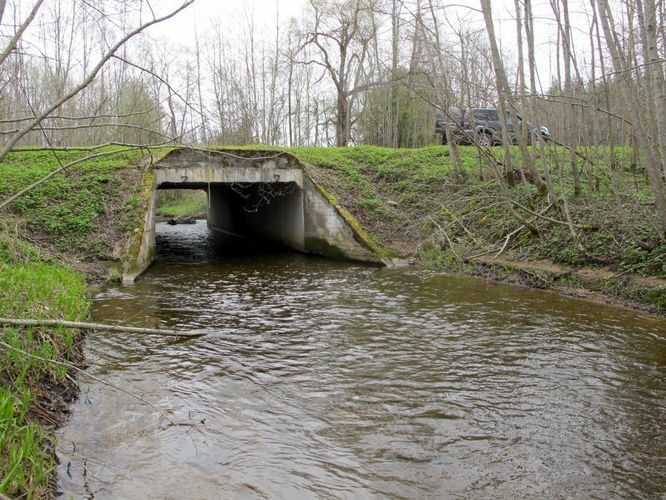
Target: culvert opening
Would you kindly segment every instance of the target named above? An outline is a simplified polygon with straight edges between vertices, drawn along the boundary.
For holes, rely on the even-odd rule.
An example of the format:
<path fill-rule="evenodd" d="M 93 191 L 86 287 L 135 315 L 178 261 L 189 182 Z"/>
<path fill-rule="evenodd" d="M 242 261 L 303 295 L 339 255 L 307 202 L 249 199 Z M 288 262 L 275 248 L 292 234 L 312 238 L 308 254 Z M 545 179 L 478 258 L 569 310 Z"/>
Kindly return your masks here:
<path fill-rule="evenodd" d="M 303 251 L 304 234 L 303 191 L 295 182 L 262 183 L 182 183 L 175 186 L 167 184 L 158 188 L 158 223 L 156 229 L 157 259 L 161 260 L 174 258 L 193 259 L 228 255 L 264 253 L 287 249 Z M 191 205 L 186 215 L 163 209 L 168 206 Z"/>

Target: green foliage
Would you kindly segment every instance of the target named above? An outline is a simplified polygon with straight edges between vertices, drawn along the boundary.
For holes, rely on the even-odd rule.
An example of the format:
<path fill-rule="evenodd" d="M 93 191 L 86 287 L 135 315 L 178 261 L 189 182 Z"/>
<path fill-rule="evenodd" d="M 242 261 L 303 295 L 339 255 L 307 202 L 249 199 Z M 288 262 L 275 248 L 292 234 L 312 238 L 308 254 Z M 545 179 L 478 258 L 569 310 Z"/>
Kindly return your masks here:
<path fill-rule="evenodd" d="M 26 221 L 29 230 L 39 239 L 47 241 L 58 251 L 76 253 L 89 258 L 97 257 L 99 253 L 110 254 L 110 249 L 100 249 L 100 240 L 91 236 L 99 229 L 100 218 L 106 214 L 109 206 L 124 196 L 127 191 L 127 185 L 122 178 L 128 167 L 142 156 L 142 152 L 126 151 L 77 164 L 65 173 L 56 175 L 40 186 L 29 191 L 13 202 L 12 210 L 15 215 Z M 5 198 L 30 185 L 61 165 L 86 156 L 87 152 L 56 152 L 58 158 L 51 152 L 19 152 L 10 153 L 4 162 L 0 163 L 0 197 Z"/>
<path fill-rule="evenodd" d="M 444 254 L 439 246 L 431 244 L 425 244 L 421 250 L 419 255 L 421 262 L 426 268 L 430 269 L 437 270 L 441 269 L 445 267 L 445 261 Z"/>
<path fill-rule="evenodd" d="M 158 198 L 158 206 L 156 212 L 158 216 L 172 218 L 177 217 L 201 215 L 207 213 L 207 194 L 203 191 L 187 191 L 172 199 L 168 199 Z M 166 192 L 159 191 L 158 195 Z"/>
<path fill-rule="evenodd" d="M 54 469 L 53 457 L 43 452 L 44 431 L 35 423 L 28 420 L 27 413 L 32 397 L 29 390 L 16 391 L 12 392 L 0 387 L 0 493 L 11 497 L 23 495 L 29 498 L 42 496 Z"/>
<path fill-rule="evenodd" d="M 415 226 L 414 213 L 423 214 L 430 208 L 433 196 L 442 192 L 442 187 L 451 181 L 448 148 L 437 146 L 418 149 L 397 149 L 368 146 L 346 148 L 293 148 L 289 151 L 311 166 L 313 178 L 336 196 L 341 205 L 348 209 L 363 225 L 375 239 L 385 245 L 393 240 L 393 234 Z"/>
<path fill-rule="evenodd" d="M 85 277 L 56 261 L 44 248 L 51 248 L 76 257 L 96 257 L 109 252 L 107 243 L 99 236 L 102 217 L 126 196 L 128 184 L 123 178 L 132 162 L 140 157 L 140 153 L 122 152 L 74 166 L 64 174 L 57 174 L 42 185 L 17 199 L 0 221 L 0 316 L 18 318 L 45 318 L 83 320 L 88 316 L 90 306 Z M 38 421 L 31 416 L 30 409 L 35 402 L 32 395 L 38 386 L 66 383 L 67 367 L 52 362 L 69 360 L 77 350 L 72 349 L 79 335 L 77 330 L 58 328 L 10 328 L 0 324 L 0 408 L 0 493 L 15 497 L 42 497 L 47 495 L 55 471 L 47 435 Z M 38 180 L 60 165 L 53 152 L 12 152 L 0 166 L 0 199 L 4 199 Z M 84 152 L 57 152 L 58 159 L 64 164 L 88 154 Z M 40 244 L 41 250 L 26 240 L 26 235 Z"/>
<path fill-rule="evenodd" d="M 503 200 L 492 170 L 474 147 L 460 147 L 464 181 L 453 177 L 448 147 L 434 146 L 418 149 L 394 149 L 366 146 L 348 148 L 296 148 L 288 150 L 308 164 L 310 173 L 317 182 L 335 195 L 341 205 L 348 209 L 379 242 L 408 254 L 419 241 L 426 241 L 436 230 L 424 231 L 423 222 L 430 216 L 447 228 L 450 237 L 464 247 L 498 248 L 506 235 L 521 225 Z M 604 264 L 617 270 L 666 277 L 666 244 L 658 230 L 645 174 L 633 167 L 633 151 L 628 148 L 582 148 L 578 163 L 583 181 L 583 196 L 574 197 L 570 171 L 568 150 L 554 146 L 537 164 L 541 170 L 548 166 L 554 179 L 556 192 L 566 191 L 573 221 L 576 225 L 578 241 L 574 241 L 568 226 L 538 219 L 539 236 L 523 231 L 512 237 L 504 255 L 510 258 L 532 261 L 545 260 L 575 266 Z M 548 204 L 532 184 L 519 184 L 508 190 L 510 199 L 535 213 Z M 565 222 L 566 214 L 552 208 L 547 214 L 549 218 Z M 515 169 L 520 167 L 520 154 L 517 148 L 511 148 Z M 423 246 L 420 257 L 427 261 L 433 260 L 429 250 Z M 618 187 L 623 206 L 619 208 L 612 190 Z M 502 159 L 502 148 L 491 149 L 499 163 Z M 612 157 L 616 170 L 610 171 L 604 162 Z M 533 220 L 531 213 L 516 209 L 526 217 Z M 462 229 L 460 220 L 477 241 Z M 560 179 L 560 163 L 565 177 Z"/>
<path fill-rule="evenodd" d="M 0 263 L 17 263 L 34 261 L 40 259 L 40 254 L 36 248 L 24 240 L 21 236 L 18 228 L 16 224 L 12 224 L 10 220 L 3 218 L 0 222 Z"/>
<path fill-rule="evenodd" d="M 85 317 L 88 310 L 88 301 L 86 297 L 86 284 L 83 275 L 74 272 L 69 269 L 54 263 L 34 262 L 12 265 L 0 262 L 0 317 L 29 317 L 36 318 L 49 317 L 53 318 L 56 312 L 60 318 L 74 318 Z"/>
<path fill-rule="evenodd" d="M 42 497 L 54 473 L 53 459 L 45 443 L 45 433 L 39 423 L 30 417 L 29 410 L 32 403 L 31 388 L 45 382 L 62 383 L 67 373 L 65 366 L 50 363 L 68 359 L 79 332 L 70 329 L 56 328 L 47 330 L 0 327 L 0 341 L 7 345 L 0 345 L 0 493 L 12 496 Z M 19 318 L 61 318 L 71 320 L 84 320 L 89 314 L 89 300 L 84 276 L 56 263 L 41 260 L 39 252 L 27 242 L 21 242 L 5 229 L 0 231 L 0 316 Z"/>
<path fill-rule="evenodd" d="M 659 310 L 666 310 L 666 287 L 660 287 L 656 289 L 651 289 L 646 293 L 645 298 L 647 302 L 652 304 Z"/>

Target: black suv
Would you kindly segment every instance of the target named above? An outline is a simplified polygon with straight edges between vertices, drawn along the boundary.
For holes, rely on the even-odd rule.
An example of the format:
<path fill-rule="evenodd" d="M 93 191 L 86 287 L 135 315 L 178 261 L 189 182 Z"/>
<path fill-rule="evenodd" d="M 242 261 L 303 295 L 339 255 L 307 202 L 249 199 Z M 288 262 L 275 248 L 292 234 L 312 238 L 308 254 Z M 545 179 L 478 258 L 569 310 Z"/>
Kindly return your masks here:
<path fill-rule="evenodd" d="M 458 144 L 471 144 L 475 142 L 481 146 L 488 147 L 502 143 L 502 139 L 499 112 L 496 108 L 474 108 L 463 110 L 452 108 L 449 113 L 449 117 L 445 117 L 441 112 L 437 114 L 435 131 L 442 135 L 442 144 L 446 144 L 447 140 L 445 130 L 446 120 L 450 123 L 451 132 L 456 138 Z M 507 111 L 504 122 L 513 145 L 517 143 L 517 136 L 520 132 L 524 122 L 520 115 Z M 531 142 L 531 134 L 536 131 L 546 142 L 550 137 L 549 130 L 544 126 L 534 127 L 528 123 L 528 143 Z"/>

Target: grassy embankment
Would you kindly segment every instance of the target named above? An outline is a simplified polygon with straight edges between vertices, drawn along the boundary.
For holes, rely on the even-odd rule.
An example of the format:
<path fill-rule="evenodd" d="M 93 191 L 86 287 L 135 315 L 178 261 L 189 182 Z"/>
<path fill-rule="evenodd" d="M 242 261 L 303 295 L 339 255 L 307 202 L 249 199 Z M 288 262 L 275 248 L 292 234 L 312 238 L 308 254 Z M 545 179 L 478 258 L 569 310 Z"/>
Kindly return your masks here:
<path fill-rule="evenodd" d="M 90 299 L 86 275 L 100 278 L 104 273 L 99 261 L 113 261 L 119 258 L 118 243 L 136 223 L 138 193 L 131 188 L 138 185 L 139 170 L 127 167 L 141 157 L 140 153 L 125 152 L 103 157 L 74 166 L 16 200 L 11 209 L 0 216 L 0 316 L 16 318 L 50 318 L 76 321 L 86 319 L 89 313 Z M 53 431 L 76 392 L 76 386 L 67 367 L 52 362 L 81 362 L 80 331 L 62 328 L 13 328 L 0 325 L 0 476 L 0 494 L 16 497 L 41 497 L 51 495 L 54 480 Z M 60 165 L 51 152 L 22 152 L 10 154 L 0 166 L 0 199 L 4 199 L 42 177 Z M 63 164 L 84 156 L 84 152 L 57 152 L 58 158 Z"/>
<path fill-rule="evenodd" d="M 428 266 L 486 276 L 581 295 L 598 293 L 613 300 L 646 306 L 656 312 L 666 312 L 666 240 L 658 228 L 654 204 L 644 173 L 633 168 L 631 150 L 614 149 L 615 165 L 613 174 L 603 163 L 604 150 L 582 150 L 589 161 L 578 159 L 584 188 L 580 196 L 574 196 L 567 151 L 562 148 L 551 149 L 546 158 L 558 191 L 565 189 L 576 235 L 575 239 L 568 226 L 561 202 L 538 217 L 534 214 L 548 207 L 548 200 L 531 185 L 518 184 L 508 190 L 508 198 L 502 195 L 491 170 L 473 147 L 460 147 L 463 175 L 454 175 L 447 146 L 412 150 L 399 150 L 371 147 L 339 148 L 295 148 L 290 151 L 309 165 L 310 175 L 354 215 L 377 243 L 392 250 L 397 255 L 415 257 Z M 536 235 L 525 229 L 513 233 L 506 244 L 507 236 L 522 225 L 506 206 L 510 204 L 524 218 L 538 228 Z M 493 155 L 501 159 L 502 149 L 493 148 Z"/>

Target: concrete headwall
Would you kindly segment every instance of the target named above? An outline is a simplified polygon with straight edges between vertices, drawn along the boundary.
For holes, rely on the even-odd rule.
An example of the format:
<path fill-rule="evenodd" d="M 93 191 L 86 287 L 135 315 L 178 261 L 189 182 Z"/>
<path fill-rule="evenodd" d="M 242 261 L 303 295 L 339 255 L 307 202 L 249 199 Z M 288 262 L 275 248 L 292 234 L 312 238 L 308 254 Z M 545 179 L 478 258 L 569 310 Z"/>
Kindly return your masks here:
<path fill-rule="evenodd" d="M 157 189 L 205 189 L 209 194 L 208 226 L 222 234 L 239 235 L 276 242 L 295 250 L 334 258 L 385 264 L 382 254 L 372 243 L 352 216 L 336 203 L 334 199 L 305 174 L 303 167 L 293 156 L 281 152 L 241 151 L 235 153 L 187 150 L 175 150 L 157 163 L 152 170 L 151 186 L 146 187 L 150 195 L 147 201 L 144 227 L 140 229 L 139 247 L 135 249 L 131 259 L 133 264 L 125 270 L 123 282 L 131 282 L 152 263 L 155 253 L 155 206 Z"/>
<path fill-rule="evenodd" d="M 290 156 L 278 153 L 262 152 L 242 152 L 246 155 L 253 153 L 254 156 L 244 157 L 238 154 L 192 150 L 175 150 L 159 161 L 155 168 L 156 185 L 165 188 L 174 188 L 181 184 L 201 183 L 206 184 L 257 183 L 288 183 L 293 182 L 302 188 L 304 174 L 301 166 Z"/>
<path fill-rule="evenodd" d="M 142 225 L 136 227 L 128 242 L 128 246 L 123 264 L 123 273 L 121 279 L 122 284 L 130 284 L 151 265 L 155 258 L 156 252 L 155 236 L 156 188 L 155 179 L 153 170 L 145 169 L 142 175 L 139 202 L 144 215 L 142 219 Z"/>

